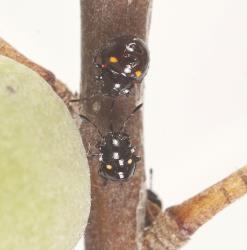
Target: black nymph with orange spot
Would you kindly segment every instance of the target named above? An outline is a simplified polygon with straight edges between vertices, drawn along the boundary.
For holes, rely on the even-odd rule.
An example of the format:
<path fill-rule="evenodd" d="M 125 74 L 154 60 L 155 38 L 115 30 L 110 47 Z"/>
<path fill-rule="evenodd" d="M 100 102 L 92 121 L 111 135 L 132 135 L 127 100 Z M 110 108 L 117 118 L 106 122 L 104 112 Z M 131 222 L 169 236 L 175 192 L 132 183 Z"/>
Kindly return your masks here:
<path fill-rule="evenodd" d="M 96 125 L 85 116 L 80 114 L 80 117 L 91 123 L 97 130 L 101 138 L 96 147 L 100 152 L 88 155 L 88 157 L 93 156 L 98 156 L 99 162 L 100 162 L 99 173 L 100 176 L 107 180 L 118 181 L 126 181 L 133 176 L 135 171 L 137 162 L 140 160 L 140 157 L 135 155 L 135 147 L 131 143 L 129 135 L 123 131 L 127 122 L 142 106 L 142 104 L 137 106 L 127 118 L 120 129 L 114 132 L 113 127 L 103 135 Z"/>
<path fill-rule="evenodd" d="M 136 163 L 141 159 L 135 155 L 135 148 L 131 145 L 129 136 L 127 134 L 119 132 L 114 132 L 110 131 L 103 137 L 99 145 L 99 152 L 100 150 L 99 159 L 101 165 L 99 170 L 99 174 L 103 177 L 108 180 L 117 181 L 125 181 L 129 179 L 129 178 L 133 176 L 136 168 Z"/>
<path fill-rule="evenodd" d="M 97 55 L 94 60 L 95 64 L 100 70 L 99 76 L 97 76 L 101 83 L 101 91 L 103 95 L 114 97 L 121 95 L 129 95 L 131 88 L 137 83 L 141 83 L 145 75 L 146 75 L 149 63 L 149 55 L 148 50 L 143 40 L 134 36 L 122 36 L 110 42 L 107 47 L 101 50 Z"/>

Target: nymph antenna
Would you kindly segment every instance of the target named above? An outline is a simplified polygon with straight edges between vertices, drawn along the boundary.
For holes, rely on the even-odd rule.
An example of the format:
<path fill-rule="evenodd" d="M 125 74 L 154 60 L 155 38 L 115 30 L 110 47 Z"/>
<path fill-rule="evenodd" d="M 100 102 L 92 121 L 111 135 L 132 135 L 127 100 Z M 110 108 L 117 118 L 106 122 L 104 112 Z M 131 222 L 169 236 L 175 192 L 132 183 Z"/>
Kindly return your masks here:
<path fill-rule="evenodd" d="M 143 103 L 140 104 L 132 111 L 124 122 L 120 130 L 121 132 L 123 130 L 126 125 L 126 124 L 131 117 L 143 106 Z"/>

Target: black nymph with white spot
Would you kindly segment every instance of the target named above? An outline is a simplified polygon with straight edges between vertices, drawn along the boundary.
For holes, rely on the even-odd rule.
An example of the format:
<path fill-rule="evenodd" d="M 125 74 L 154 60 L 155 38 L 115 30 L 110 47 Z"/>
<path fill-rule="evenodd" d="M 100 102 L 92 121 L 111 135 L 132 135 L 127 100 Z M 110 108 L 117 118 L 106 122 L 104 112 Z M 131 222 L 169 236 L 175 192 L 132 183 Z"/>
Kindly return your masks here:
<path fill-rule="evenodd" d="M 136 107 L 123 124 L 122 128 L 117 132 L 111 130 L 104 135 L 100 131 L 97 126 L 86 117 L 82 115 L 79 116 L 92 124 L 98 131 L 100 135 L 101 139 L 97 146 L 99 153 L 92 155 L 99 157 L 100 166 L 99 171 L 100 176 L 101 176 L 107 180 L 118 181 L 126 181 L 133 176 L 136 168 L 136 164 L 141 158 L 135 155 L 135 147 L 131 144 L 129 135 L 123 132 L 122 132 L 124 127 L 126 123 L 133 114 L 142 107 L 142 103 Z"/>
<path fill-rule="evenodd" d="M 136 162 L 141 159 L 135 155 L 135 148 L 131 145 L 129 136 L 127 134 L 119 132 L 114 132 L 110 131 L 104 136 L 103 136 L 101 141 L 99 145 L 99 149 L 100 153 L 99 160 L 101 164 L 99 171 L 99 174 L 103 177 L 110 180 L 117 181 L 125 181 L 129 179 L 134 174 L 136 166 Z"/>
<path fill-rule="evenodd" d="M 128 95 L 131 89 L 135 83 L 140 83 L 143 79 L 147 72 L 148 67 L 149 63 L 149 55 L 148 50 L 143 40 L 134 36 L 122 36 L 110 42 L 107 47 L 101 50 L 96 56 L 94 61 L 96 66 L 100 69 L 100 73 L 97 77 L 101 83 L 101 90 L 102 94 L 113 97 L 116 97 L 120 95 Z"/>

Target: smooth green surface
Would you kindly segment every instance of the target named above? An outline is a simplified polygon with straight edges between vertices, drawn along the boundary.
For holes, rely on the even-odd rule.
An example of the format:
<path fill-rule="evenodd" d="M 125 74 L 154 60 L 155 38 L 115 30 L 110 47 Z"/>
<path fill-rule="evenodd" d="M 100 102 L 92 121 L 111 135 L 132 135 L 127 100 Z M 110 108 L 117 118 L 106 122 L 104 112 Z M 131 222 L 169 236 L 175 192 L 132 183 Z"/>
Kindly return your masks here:
<path fill-rule="evenodd" d="M 34 72 L 22 65 L 6 57 L 0 56 L 0 250 L 68 250 L 73 249 L 78 239 L 82 235 L 88 218 L 90 206 L 90 187 L 89 172 L 85 154 L 78 131 L 66 107 L 44 80 Z"/>

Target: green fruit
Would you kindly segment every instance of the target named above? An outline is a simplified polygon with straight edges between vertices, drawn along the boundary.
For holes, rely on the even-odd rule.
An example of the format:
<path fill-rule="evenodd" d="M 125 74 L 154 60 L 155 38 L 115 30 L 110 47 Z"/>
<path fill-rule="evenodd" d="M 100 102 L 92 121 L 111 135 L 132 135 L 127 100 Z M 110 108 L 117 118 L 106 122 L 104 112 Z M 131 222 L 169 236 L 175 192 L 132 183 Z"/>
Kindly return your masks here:
<path fill-rule="evenodd" d="M 0 250 L 69 250 L 73 249 L 78 240 L 82 235 L 86 225 L 90 208 L 90 182 L 89 171 L 85 153 L 78 130 L 65 105 L 46 82 L 38 75 L 28 68 L 8 58 L 0 56 Z"/>

